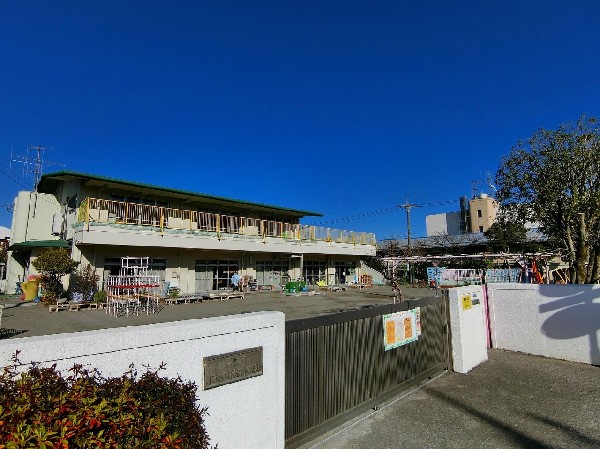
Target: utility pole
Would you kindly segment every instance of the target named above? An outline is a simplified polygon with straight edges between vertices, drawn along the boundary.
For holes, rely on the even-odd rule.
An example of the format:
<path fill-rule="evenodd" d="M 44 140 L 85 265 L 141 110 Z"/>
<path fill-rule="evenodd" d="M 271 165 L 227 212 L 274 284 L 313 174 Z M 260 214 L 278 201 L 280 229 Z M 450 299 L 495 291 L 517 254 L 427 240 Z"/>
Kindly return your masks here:
<path fill-rule="evenodd" d="M 420 207 L 419 205 L 410 203 L 407 196 L 405 203 L 398 206 L 406 210 L 407 232 L 407 252 L 409 256 L 411 252 L 411 229 L 410 212 L 412 208 L 416 207 Z"/>
<path fill-rule="evenodd" d="M 407 256 L 411 256 L 411 231 L 410 212 L 413 207 L 419 207 L 419 205 L 410 203 L 407 196 L 405 203 L 398 206 L 405 209 L 406 213 L 407 229 Z M 414 264 L 410 263 L 409 270 L 409 282 L 414 285 L 414 272 L 413 265 Z"/>

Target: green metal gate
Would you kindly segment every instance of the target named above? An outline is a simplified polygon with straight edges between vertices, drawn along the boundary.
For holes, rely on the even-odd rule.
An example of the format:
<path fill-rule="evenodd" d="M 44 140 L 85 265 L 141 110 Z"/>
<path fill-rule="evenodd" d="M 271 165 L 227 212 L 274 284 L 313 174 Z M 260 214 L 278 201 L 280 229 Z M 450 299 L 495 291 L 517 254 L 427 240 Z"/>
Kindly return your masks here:
<path fill-rule="evenodd" d="M 291 449 L 306 443 L 414 385 L 448 369 L 448 335 L 447 300 L 440 298 L 428 298 L 401 303 L 367 308 L 319 317 L 286 322 L 286 411 L 285 422 L 286 448 Z M 384 351 L 384 336 L 383 315 L 413 309 L 420 306 L 421 328 L 422 332 L 418 340 L 388 351 Z"/>

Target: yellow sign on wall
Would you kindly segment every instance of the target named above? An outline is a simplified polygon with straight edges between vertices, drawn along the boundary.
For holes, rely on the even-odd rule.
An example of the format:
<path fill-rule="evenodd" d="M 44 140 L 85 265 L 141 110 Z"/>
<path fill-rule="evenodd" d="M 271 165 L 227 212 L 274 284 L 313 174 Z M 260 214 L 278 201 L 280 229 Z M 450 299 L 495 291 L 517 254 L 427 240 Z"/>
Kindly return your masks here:
<path fill-rule="evenodd" d="M 472 308 L 472 298 L 471 294 L 464 294 L 466 295 L 462 295 L 462 302 L 463 310 L 468 310 Z"/>

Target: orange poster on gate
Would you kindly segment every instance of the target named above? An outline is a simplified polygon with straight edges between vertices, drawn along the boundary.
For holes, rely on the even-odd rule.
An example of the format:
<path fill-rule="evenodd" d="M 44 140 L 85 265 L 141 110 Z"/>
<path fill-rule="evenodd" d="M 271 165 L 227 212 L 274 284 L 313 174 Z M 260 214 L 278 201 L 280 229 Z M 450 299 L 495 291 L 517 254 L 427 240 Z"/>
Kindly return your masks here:
<path fill-rule="evenodd" d="M 396 339 L 396 326 L 395 321 L 390 320 L 386 322 L 386 343 L 387 345 L 391 345 L 395 343 Z"/>
<path fill-rule="evenodd" d="M 410 317 L 406 317 L 404 320 L 404 338 L 407 339 L 413 338 L 412 323 L 412 321 Z"/>

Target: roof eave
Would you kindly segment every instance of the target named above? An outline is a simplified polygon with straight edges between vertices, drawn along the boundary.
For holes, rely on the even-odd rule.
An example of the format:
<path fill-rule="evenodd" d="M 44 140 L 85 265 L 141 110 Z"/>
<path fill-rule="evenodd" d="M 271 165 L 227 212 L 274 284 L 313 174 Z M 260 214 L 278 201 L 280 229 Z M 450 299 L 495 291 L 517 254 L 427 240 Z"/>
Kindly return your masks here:
<path fill-rule="evenodd" d="M 260 210 L 267 210 L 273 212 L 280 212 L 301 217 L 307 216 L 322 217 L 324 215 L 318 212 L 286 208 L 284 207 L 246 201 L 178 189 L 174 189 L 155 185 L 102 176 L 83 173 L 65 170 L 46 174 L 42 176 L 38 185 L 38 191 L 45 193 L 52 193 L 54 185 L 53 181 L 58 179 L 72 177 L 99 182 L 103 182 L 149 190 L 162 192 L 182 199 L 187 198 L 191 198 L 199 200 L 207 200 L 217 202 L 228 203 L 233 205 L 249 207 Z"/>

